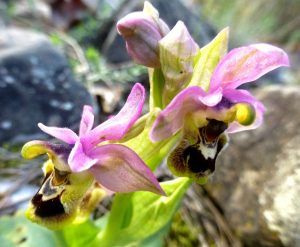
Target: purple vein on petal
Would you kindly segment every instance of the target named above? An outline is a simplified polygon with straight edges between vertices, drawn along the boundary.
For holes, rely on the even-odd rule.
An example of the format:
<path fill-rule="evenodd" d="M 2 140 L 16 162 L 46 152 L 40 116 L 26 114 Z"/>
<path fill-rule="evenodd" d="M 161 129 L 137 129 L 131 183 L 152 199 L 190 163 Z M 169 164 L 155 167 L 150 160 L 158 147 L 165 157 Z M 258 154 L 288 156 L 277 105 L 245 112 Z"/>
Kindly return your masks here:
<path fill-rule="evenodd" d="M 232 50 L 226 55 L 222 59 L 216 68 L 212 76 L 211 80 L 210 91 L 212 91 L 220 86 L 224 88 L 236 88 L 242 84 L 254 81 L 262 76 L 267 73 L 279 67 L 284 66 L 289 66 L 289 62 L 287 54 L 281 49 L 271 45 L 262 43 L 248 46 L 240 47 Z"/>

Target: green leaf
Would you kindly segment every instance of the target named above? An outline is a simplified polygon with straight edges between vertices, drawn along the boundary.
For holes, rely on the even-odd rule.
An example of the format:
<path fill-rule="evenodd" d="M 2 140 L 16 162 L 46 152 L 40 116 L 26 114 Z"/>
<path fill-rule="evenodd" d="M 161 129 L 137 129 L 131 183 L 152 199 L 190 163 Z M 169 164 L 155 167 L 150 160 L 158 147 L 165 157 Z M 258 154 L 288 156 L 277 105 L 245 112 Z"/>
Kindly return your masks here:
<path fill-rule="evenodd" d="M 97 240 L 93 243 L 93 247 L 102 242 L 102 246 L 124 246 L 135 243 L 139 243 L 162 230 L 171 220 L 174 214 L 178 208 L 185 193 L 191 182 L 188 178 L 180 178 L 160 184 L 168 196 L 169 197 L 164 197 L 148 192 L 138 192 L 127 194 L 117 194 L 110 215 L 106 229 L 99 235 Z"/>
<path fill-rule="evenodd" d="M 5 216 L 0 218 L 0 247 L 14 247 L 18 246 L 23 247 L 54 247 L 77 247 L 86 246 L 95 239 L 96 235 L 101 231 L 101 227 L 96 226 L 92 220 L 88 220 L 80 224 L 71 224 L 64 228 L 63 230 L 55 231 L 50 230 L 32 222 L 27 219 L 26 218 L 23 212 L 19 212 L 14 216 Z"/>
<path fill-rule="evenodd" d="M 64 229 L 56 232 L 58 236 L 59 236 L 64 239 L 68 247 L 77 247 L 88 246 L 89 243 L 94 240 L 96 236 L 99 232 L 101 229 L 97 227 L 96 226 L 92 220 L 88 220 L 80 224 L 72 224 L 68 226 Z"/>
<path fill-rule="evenodd" d="M 137 247 L 160 247 L 164 246 L 164 240 L 165 236 L 169 233 L 171 225 L 169 222 L 166 226 L 162 228 L 154 234 L 142 241 L 138 243 Z"/>
<path fill-rule="evenodd" d="M 52 33 L 50 36 L 50 41 L 51 41 L 53 45 L 58 46 L 64 45 L 62 44 L 64 43 L 62 39 L 58 33 Z"/>
<path fill-rule="evenodd" d="M 195 63 L 193 74 L 191 81 L 188 86 L 200 86 L 203 90 L 208 91 L 211 77 L 215 68 L 223 56 L 227 51 L 228 39 L 229 29 L 225 27 L 209 44 L 202 48 L 196 56 L 194 63 Z"/>
<path fill-rule="evenodd" d="M 61 239 L 56 236 L 54 232 L 40 226 L 31 222 L 25 218 L 24 212 L 19 212 L 14 216 L 5 216 L 0 218 L 0 242 L 2 247 L 14 247 L 18 246 L 25 247 L 51 247 L 55 246 L 62 247 L 67 246 Z"/>
<path fill-rule="evenodd" d="M 169 197 L 163 197 L 152 193 L 144 192 L 137 192 L 133 194 L 131 202 L 133 206 L 133 210 L 131 220 L 129 225 L 121 230 L 124 234 L 125 239 L 126 241 L 126 236 L 133 236 L 131 237 L 137 240 L 140 240 L 152 235 L 166 225 L 172 218 L 179 206 L 182 198 L 186 190 L 190 184 L 190 180 L 186 178 L 179 178 L 167 182 L 161 183 L 161 186 L 168 196 Z"/>

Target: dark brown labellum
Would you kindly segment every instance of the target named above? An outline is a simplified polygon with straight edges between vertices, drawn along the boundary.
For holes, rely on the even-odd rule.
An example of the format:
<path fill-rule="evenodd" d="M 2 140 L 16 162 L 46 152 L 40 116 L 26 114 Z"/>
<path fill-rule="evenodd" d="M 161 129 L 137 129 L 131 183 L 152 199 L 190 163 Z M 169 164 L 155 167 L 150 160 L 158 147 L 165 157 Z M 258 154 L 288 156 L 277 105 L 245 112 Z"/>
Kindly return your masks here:
<path fill-rule="evenodd" d="M 65 210 L 62 204 L 60 199 L 60 195 L 57 196 L 51 199 L 44 201 L 42 200 L 43 195 L 37 193 L 33 198 L 31 202 L 35 207 L 35 214 L 39 217 L 44 218 L 51 217 L 55 217 L 60 216 L 65 214 Z"/>
<path fill-rule="evenodd" d="M 190 176 L 198 178 L 202 177 L 207 176 L 212 173 L 215 169 L 215 164 L 217 157 L 219 153 L 223 148 L 227 142 L 226 137 L 223 133 L 227 129 L 227 124 L 223 122 L 216 120 L 212 119 L 208 119 L 208 125 L 199 129 L 198 131 L 185 133 L 184 137 L 178 146 L 174 150 L 170 155 L 168 161 L 169 166 L 173 172 L 177 175 L 182 176 Z M 191 135 L 195 137 L 193 143 L 191 143 L 193 139 Z"/>
<path fill-rule="evenodd" d="M 55 217 L 62 216 L 66 214 L 65 209 L 61 201 L 61 197 L 64 192 L 65 186 L 69 183 L 67 178 L 69 173 L 67 172 L 62 172 L 54 168 L 52 172 L 47 173 L 45 178 L 40 189 L 31 201 L 35 209 L 35 215 L 42 218 L 51 217 Z"/>
<path fill-rule="evenodd" d="M 216 120 L 212 119 L 208 119 L 209 122 L 207 126 L 200 129 L 199 130 L 201 136 L 204 142 L 216 142 L 218 138 L 227 128 L 227 124 L 221 121 Z"/>
<path fill-rule="evenodd" d="M 183 154 L 183 158 L 185 163 L 189 168 L 191 172 L 204 174 L 208 172 L 211 173 L 214 171 L 215 167 L 215 159 L 211 159 L 211 158 L 206 159 L 203 155 L 201 150 L 199 150 L 197 145 L 193 145 L 195 146 L 190 146 L 184 150 Z"/>

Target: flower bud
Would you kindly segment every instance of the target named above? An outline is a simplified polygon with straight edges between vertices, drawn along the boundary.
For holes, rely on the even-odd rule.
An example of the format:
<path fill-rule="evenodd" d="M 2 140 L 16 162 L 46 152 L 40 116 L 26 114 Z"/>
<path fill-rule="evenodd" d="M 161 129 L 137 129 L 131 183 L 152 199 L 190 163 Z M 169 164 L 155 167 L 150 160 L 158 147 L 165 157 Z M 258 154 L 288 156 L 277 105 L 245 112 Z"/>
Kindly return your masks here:
<path fill-rule="evenodd" d="M 169 33 L 159 42 L 160 60 L 162 70 L 165 80 L 164 97 L 165 101 L 164 103 L 165 105 L 170 102 L 175 95 L 185 87 L 190 80 L 192 76 L 193 70 L 193 60 L 198 50 L 198 46 L 192 38 L 183 22 L 179 21 Z"/>
<path fill-rule="evenodd" d="M 168 26 L 163 20 L 159 18 L 159 12 L 153 6 L 152 4 L 147 1 L 145 1 L 144 4 L 143 13 L 147 14 L 152 17 L 152 18 L 156 23 L 158 27 L 160 32 L 162 35 L 163 36 L 167 35 L 170 31 L 169 27 Z"/>
<path fill-rule="evenodd" d="M 168 26 L 160 19 L 157 11 L 150 3 L 146 2 L 143 12 L 134 12 L 129 14 L 117 22 L 117 29 L 120 35 L 122 35 L 126 42 L 126 47 L 129 54 L 133 59 L 136 63 L 155 68 L 160 67 L 159 54 L 158 42 L 169 30 Z"/>

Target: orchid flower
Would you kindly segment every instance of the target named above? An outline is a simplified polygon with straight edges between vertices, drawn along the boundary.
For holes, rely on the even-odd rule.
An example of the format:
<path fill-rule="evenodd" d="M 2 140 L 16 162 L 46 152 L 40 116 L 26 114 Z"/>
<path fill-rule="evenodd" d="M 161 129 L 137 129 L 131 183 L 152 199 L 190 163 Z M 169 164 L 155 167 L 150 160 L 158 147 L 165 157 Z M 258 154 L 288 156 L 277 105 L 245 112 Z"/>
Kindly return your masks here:
<path fill-rule="evenodd" d="M 254 129 L 261 125 L 265 109 L 262 103 L 257 100 L 246 90 L 237 89 L 237 87 L 245 83 L 253 81 L 270 71 L 281 66 L 288 66 L 289 62 L 287 54 L 282 50 L 271 45 L 265 44 L 256 44 L 234 49 L 222 58 L 212 74 L 208 91 L 196 86 L 191 86 L 180 92 L 159 115 L 152 128 L 150 135 L 151 140 L 155 142 L 169 137 L 182 130 L 182 138 L 179 144 L 170 155 L 168 159 L 168 164 L 170 168 L 176 175 L 193 177 L 197 182 L 204 182 L 207 175 L 214 171 L 215 163 L 218 153 L 222 150 L 226 143 L 226 133 L 232 133 L 245 130 Z"/>
<path fill-rule="evenodd" d="M 32 141 L 25 144 L 22 150 L 22 154 L 24 158 L 31 159 L 39 155 L 47 153 L 50 160 L 45 172 L 46 177 L 40 190 L 32 200 L 32 206 L 35 210 L 31 214 L 32 218 L 35 222 L 34 214 L 41 217 L 49 216 L 48 211 L 49 205 L 58 209 L 52 211 L 53 217 L 65 213 L 69 214 L 74 211 L 80 202 L 88 188 L 92 185 L 93 178 L 102 186 L 113 192 L 120 192 L 124 193 L 143 190 L 163 195 L 165 195 L 156 178 L 149 168 L 137 154 L 132 150 L 124 145 L 110 143 L 107 141 L 116 141 L 121 139 L 133 125 L 140 115 L 143 107 L 145 96 L 144 87 L 137 83 L 133 88 L 125 104 L 118 114 L 104 122 L 93 129 L 94 117 L 91 106 L 84 106 L 78 135 L 69 128 L 48 127 L 40 123 L 38 125 L 44 132 L 66 143 L 67 144 L 54 144 L 43 141 Z M 63 201 L 60 200 L 68 194 L 67 198 Z M 78 185 L 75 181 L 79 181 Z"/>
<path fill-rule="evenodd" d="M 91 106 L 84 106 L 78 135 L 68 128 L 48 127 L 40 123 L 38 125 L 44 132 L 66 143 L 68 147 L 64 150 L 70 150 L 67 161 L 64 167 L 56 167 L 59 169 L 74 172 L 90 171 L 98 182 L 109 190 L 116 192 L 130 192 L 140 190 L 145 190 L 160 194 L 164 194 L 159 185 L 155 177 L 147 166 L 138 156 L 134 151 L 121 144 L 111 144 L 107 143 L 103 144 L 104 141 L 116 141 L 122 138 L 137 120 L 141 113 L 145 97 L 144 89 L 142 85 L 137 83 L 133 88 L 125 104 L 118 114 L 93 129 L 94 117 Z"/>

